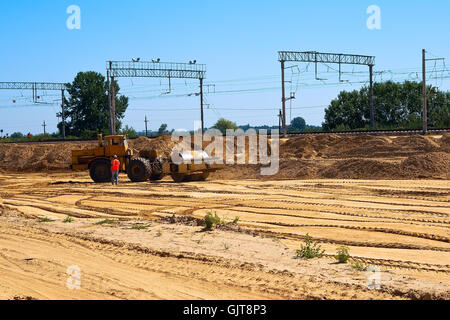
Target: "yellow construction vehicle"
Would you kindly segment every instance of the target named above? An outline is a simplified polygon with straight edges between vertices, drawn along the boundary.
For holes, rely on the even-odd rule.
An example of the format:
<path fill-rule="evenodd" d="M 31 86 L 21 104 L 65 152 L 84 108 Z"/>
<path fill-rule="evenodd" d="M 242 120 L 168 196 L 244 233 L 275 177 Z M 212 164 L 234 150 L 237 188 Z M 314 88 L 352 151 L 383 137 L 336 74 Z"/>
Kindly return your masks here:
<path fill-rule="evenodd" d="M 77 171 L 84 170 L 88 170 L 93 181 L 98 183 L 111 181 L 111 161 L 115 154 L 120 162 L 119 172 L 126 172 L 131 181 L 135 182 L 154 181 L 163 179 L 164 176 L 170 175 L 175 182 L 196 181 L 201 181 L 206 179 L 211 172 L 221 169 L 225 166 L 221 164 L 211 163 L 211 158 L 204 152 L 179 153 L 178 157 L 183 160 L 181 163 L 177 164 L 170 160 L 159 157 L 156 150 L 147 150 L 139 153 L 139 157 L 136 157 L 136 151 L 129 147 L 126 136 L 121 135 L 107 136 L 103 139 L 101 134 L 98 135 L 98 146 L 92 149 L 72 151 L 72 160 L 71 169 Z"/>

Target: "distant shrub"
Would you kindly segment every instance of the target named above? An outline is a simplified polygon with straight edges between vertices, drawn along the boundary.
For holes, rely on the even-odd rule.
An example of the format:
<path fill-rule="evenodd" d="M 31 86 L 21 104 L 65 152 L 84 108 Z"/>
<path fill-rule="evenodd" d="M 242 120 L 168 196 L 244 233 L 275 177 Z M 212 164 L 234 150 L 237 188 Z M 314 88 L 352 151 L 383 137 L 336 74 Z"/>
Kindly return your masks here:
<path fill-rule="evenodd" d="M 221 220 L 219 216 L 215 213 L 213 217 L 212 212 L 207 212 L 204 219 L 205 221 L 206 229 L 208 229 L 208 230 L 212 228 L 214 224 L 220 224 L 221 222 Z"/>
<path fill-rule="evenodd" d="M 83 130 L 80 136 L 81 139 L 90 140 L 88 139 L 93 139 L 97 137 L 98 131 L 96 130 L 90 130 L 86 129 L 84 130 Z"/>
<path fill-rule="evenodd" d="M 99 221 L 94 224 L 98 225 L 102 225 L 105 224 L 116 223 L 116 221 L 111 219 L 105 219 L 100 221 Z"/>
<path fill-rule="evenodd" d="M 125 135 L 127 135 L 129 139 L 137 138 L 138 136 L 135 129 L 132 127 L 130 127 L 127 125 L 126 124 L 124 128 L 120 130 L 120 134 Z"/>
<path fill-rule="evenodd" d="M 24 138 L 24 135 L 20 132 L 15 132 L 11 134 L 10 137 L 10 138 L 15 139 L 20 139 Z"/>
<path fill-rule="evenodd" d="M 73 218 L 70 216 L 68 216 L 61 222 L 65 223 L 69 223 L 73 222 Z"/>
<path fill-rule="evenodd" d="M 305 240 L 305 244 L 302 244 L 300 249 L 296 251 L 297 257 L 302 258 L 310 259 L 315 258 L 319 258 L 323 256 L 324 252 L 325 251 L 321 249 L 321 246 L 317 243 L 312 241 L 312 238 L 307 233 Z"/>
<path fill-rule="evenodd" d="M 339 263 L 347 263 L 347 262 L 350 257 L 349 252 L 349 248 L 346 246 L 339 246 L 341 247 L 337 248 L 337 254 L 336 259 L 337 259 Z"/>
<path fill-rule="evenodd" d="M 149 227 L 145 225 L 136 224 L 132 226 L 131 229 L 137 230 L 141 230 L 146 229 Z"/>
<path fill-rule="evenodd" d="M 363 262 L 359 261 L 356 261 L 351 264 L 352 268 L 358 271 L 364 271 L 368 268 L 367 267 Z"/>

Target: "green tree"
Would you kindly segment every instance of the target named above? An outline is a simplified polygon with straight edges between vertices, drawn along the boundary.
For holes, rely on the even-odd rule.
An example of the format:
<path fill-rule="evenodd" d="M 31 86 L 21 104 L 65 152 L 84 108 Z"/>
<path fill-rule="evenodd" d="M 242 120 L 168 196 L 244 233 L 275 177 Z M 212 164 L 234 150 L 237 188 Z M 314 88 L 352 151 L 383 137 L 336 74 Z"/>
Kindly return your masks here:
<path fill-rule="evenodd" d="M 232 129 L 234 130 L 238 129 L 238 126 L 233 122 L 229 120 L 223 119 L 225 118 L 220 118 L 216 123 L 214 126 L 214 128 L 219 130 L 224 134 L 226 134 L 226 130 L 228 129 Z"/>
<path fill-rule="evenodd" d="M 450 128 L 450 92 L 445 92 L 437 91 L 436 88 L 433 88 L 428 95 L 428 103 L 427 101 L 428 109 L 428 122 L 429 126 L 439 128 Z"/>
<path fill-rule="evenodd" d="M 126 124 L 124 128 L 120 130 L 120 134 L 122 135 L 126 135 L 130 138 L 137 138 L 138 136 L 136 130 L 132 127 L 130 127 L 127 125 Z"/>
<path fill-rule="evenodd" d="M 389 81 L 382 83 L 375 83 L 374 88 L 375 124 L 379 128 L 420 128 L 421 124 L 422 103 L 421 92 L 421 83 L 408 81 L 401 83 L 396 83 Z M 325 121 L 323 124 L 324 130 L 335 130 L 343 128 L 354 129 L 367 128 L 370 124 L 369 88 L 364 86 L 361 90 L 349 92 L 343 91 L 338 95 L 337 99 L 332 100 L 329 107 L 325 111 Z M 427 86 L 428 110 L 428 123 L 430 127 L 448 127 L 450 120 L 450 92 L 443 92 L 432 86 Z"/>
<path fill-rule="evenodd" d="M 364 96 L 357 91 L 355 90 L 351 92 L 343 91 L 339 93 L 338 98 L 334 100 L 332 100 L 330 106 L 325 111 L 325 122 L 323 126 L 325 130 L 331 130 L 335 129 L 340 125 L 344 125 L 350 128 L 359 128 L 364 127 L 367 122 L 365 115 L 366 111 L 365 110 Z"/>
<path fill-rule="evenodd" d="M 24 135 L 20 132 L 15 132 L 11 134 L 10 138 L 17 139 L 25 138 L 24 137 Z"/>
<path fill-rule="evenodd" d="M 291 120 L 290 128 L 293 130 L 291 131 L 304 131 L 306 127 L 306 121 L 301 117 L 297 117 Z"/>
<path fill-rule="evenodd" d="M 168 133 L 167 126 L 168 128 L 167 124 L 161 124 L 160 128 L 158 129 L 158 133 L 159 135 L 163 135 Z"/>
<path fill-rule="evenodd" d="M 66 103 L 66 134 L 76 136 L 88 138 L 93 137 L 100 132 L 107 134 L 110 132 L 110 116 L 108 98 L 108 87 L 104 76 L 96 72 L 91 71 L 87 72 L 79 72 L 72 83 L 67 85 L 70 97 Z M 116 109 L 116 131 L 120 133 L 121 123 L 128 105 L 128 98 L 122 95 L 119 96 L 120 88 L 115 80 L 114 81 L 116 96 L 114 97 Z M 62 124 L 61 122 L 57 125 L 61 133 Z"/>

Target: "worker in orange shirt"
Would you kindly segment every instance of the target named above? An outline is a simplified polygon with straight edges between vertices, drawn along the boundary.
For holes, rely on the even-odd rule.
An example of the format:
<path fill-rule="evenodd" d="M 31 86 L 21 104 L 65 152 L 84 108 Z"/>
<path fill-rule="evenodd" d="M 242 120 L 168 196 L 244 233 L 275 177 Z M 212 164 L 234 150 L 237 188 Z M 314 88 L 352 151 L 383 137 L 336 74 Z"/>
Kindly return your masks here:
<path fill-rule="evenodd" d="M 117 155 L 114 155 L 114 159 L 111 162 L 112 181 L 113 186 L 114 185 L 118 185 L 119 170 L 120 162 L 117 158 Z"/>

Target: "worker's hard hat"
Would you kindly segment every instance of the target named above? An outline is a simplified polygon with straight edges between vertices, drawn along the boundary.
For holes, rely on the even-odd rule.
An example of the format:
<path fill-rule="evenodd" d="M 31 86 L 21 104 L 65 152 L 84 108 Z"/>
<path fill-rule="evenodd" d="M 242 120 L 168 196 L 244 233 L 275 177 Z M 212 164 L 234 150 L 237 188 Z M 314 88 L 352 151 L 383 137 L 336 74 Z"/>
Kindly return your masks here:
<path fill-rule="evenodd" d="M 114 155 L 114 158 L 117 158 L 117 155 Z"/>

